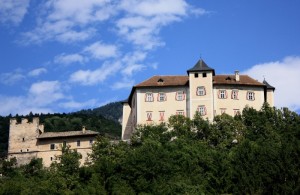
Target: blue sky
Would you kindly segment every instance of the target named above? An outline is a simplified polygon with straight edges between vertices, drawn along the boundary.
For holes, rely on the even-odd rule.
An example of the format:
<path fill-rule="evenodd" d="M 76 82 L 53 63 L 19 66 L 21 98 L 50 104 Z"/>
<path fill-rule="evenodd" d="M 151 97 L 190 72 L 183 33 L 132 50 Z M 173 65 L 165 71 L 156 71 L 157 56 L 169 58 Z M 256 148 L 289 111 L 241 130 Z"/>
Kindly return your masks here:
<path fill-rule="evenodd" d="M 154 75 L 183 75 L 202 57 L 207 64 L 215 69 L 217 74 L 233 74 L 234 70 L 239 70 L 244 74 L 248 74 L 261 82 L 265 78 L 270 84 L 276 87 L 275 96 L 276 107 L 287 107 L 296 111 L 300 111 L 300 91 L 298 87 L 300 80 L 300 0 L 251 0 L 141 0 L 51 0 L 47 1 L 37 0 L 0 0 L 0 115 L 17 114 L 27 114 L 31 111 L 35 113 L 70 112 L 82 109 L 95 108 L 110 102 L 127 99 L 132 86 Z"/>

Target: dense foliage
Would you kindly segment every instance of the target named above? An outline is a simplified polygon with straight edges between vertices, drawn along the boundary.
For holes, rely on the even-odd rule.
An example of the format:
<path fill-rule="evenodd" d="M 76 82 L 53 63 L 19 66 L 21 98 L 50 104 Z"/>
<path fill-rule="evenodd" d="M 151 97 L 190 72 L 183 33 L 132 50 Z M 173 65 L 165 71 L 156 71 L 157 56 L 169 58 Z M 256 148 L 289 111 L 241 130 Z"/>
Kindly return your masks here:
<path fill-rule="evenodd" d="M 75 113 L 90 115 L 97 116 L 102 116 L 107 119 L 115 121 L 116 122 L 120 122 L 118 121 L 122 118 L 123 108 L 122 103 L 120 102 L 114 102 L 107 104 L 103 106 L 93 109 L 82 110 Z"/>
<path fill-rule="evenodd" d="M 80 157 L 78 153 L 67 148 L 61 157 L 61 162 L 55 163 L 48 169 L 42 168 L 40 159 L 35 159 L 24 167 L 14 168 L 15 160 L 1 162 L 0 194 L 121 194 L 299 194 L 300 190 L 300 116 L 286 109 L 280 110 L 265 106 L 259 111 L 249 108 L 245 108 L 241 116 L 232 117 L 225 114 L 216 117 L 214 122 L 210 123 L 196 114 L 193 120 L 180 116 L 172 116 L 167 124 L 138 127 L 130 143 L 121 142 L 113 143 L 103 136 L 99 136 L 93 147 L 93 152 L 90 156 L 91 160 L 85 167 L 79 167 L 78 161 Z"/>

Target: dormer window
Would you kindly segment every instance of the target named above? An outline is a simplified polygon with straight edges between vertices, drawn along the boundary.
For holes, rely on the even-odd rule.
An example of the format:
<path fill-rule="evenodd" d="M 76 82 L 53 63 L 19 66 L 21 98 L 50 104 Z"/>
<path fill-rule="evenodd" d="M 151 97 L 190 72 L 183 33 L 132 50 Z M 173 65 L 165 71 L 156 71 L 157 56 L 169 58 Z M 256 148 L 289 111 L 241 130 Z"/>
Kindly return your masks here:
<path fill-rule="evenodd" d="M 160 80 L 159 78 L 157 82 L 160 86 L 161 85 L 165 82 L 164 81 L 161 77 Z"/>

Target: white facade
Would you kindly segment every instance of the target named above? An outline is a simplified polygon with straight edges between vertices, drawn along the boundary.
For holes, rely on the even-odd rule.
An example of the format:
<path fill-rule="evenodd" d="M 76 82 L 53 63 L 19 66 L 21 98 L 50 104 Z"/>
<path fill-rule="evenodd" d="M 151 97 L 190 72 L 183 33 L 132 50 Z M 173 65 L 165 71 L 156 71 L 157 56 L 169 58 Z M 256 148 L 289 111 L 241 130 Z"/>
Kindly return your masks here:
<path fill-rule="evenodd" d="M 197 111 L 206 119 L 212 121 L 214 116 L 226 113 L 232 116 L 241 113 L 245 106 L 252 107 L 256 109 L 260 109 L 264 102 L 268 102 L 270 106 L 274 106 L 274 92 L 275 88 L 271 86 L 265 81 L 259 82 L 246 75 L 239 75 L 238 70 L 232 75 L 215 75 L 215 70 L 207 66 L 203 60 L 199 60 L 194 67 L 188 70 L 188 76 L 154 76 L 133 87 L 128 100 L 123 103 L 122 139 L 126 140 L 130 138 L 137 124 L 158 124 L 162 122 L 167 122 L 169 117 L 173 115 L 180 114 L 192 118 Z"/>

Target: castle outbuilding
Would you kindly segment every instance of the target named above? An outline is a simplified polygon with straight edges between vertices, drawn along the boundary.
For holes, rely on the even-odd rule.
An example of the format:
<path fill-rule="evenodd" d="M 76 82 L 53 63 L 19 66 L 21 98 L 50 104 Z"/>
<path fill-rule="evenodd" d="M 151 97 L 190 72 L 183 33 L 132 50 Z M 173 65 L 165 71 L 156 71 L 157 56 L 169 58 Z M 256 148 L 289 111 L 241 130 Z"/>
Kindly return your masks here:
<path fill-rule="evenodd" d="M 265 81 L 260 82 L 246 75 L 240 75 L 238 70 L 231 75 L 216 75 L 214 69 L 209 67 L 201 58 L 193 67 L 187 70 L 187 76 L 183 75 L 177 76 L 154 76 L 134 86 L 127 100 L 123 102 L 122 140 L 129 140 L 135 128 L 139 124 L 158 124 L 162 122 L 166 122 L 171 115 L 183 115 L 192 118 L 197 111 L 204 118 L 212 121 L 215 116 L 224 113 L 228 114 L 232 116 L 239 114 L 247 106 L 259 110 L 266 101 L 270 106 L 274 106 L 274 92 L 275 88 Z"/>
<path fill-rule="evenodd" d="M 10 121 L 9 137 L 8 150 L 8 158 L 16 157 L 18 165 L 23 165 L 29 163 L 31 159 L 36 158 L 42 158 L 44 166 L 49 167 L 52 162 L 56 160 L 56 157 L 62 154 L 62 146 L 70 146 L 70 149 L 75 149 L 82 155 L 81 164 L 83 164 L 88 154 L 92 152 L 92 145 L 98 132 L 87 130 L 83 127 L 82 131 L 53 132 L 44 132 L 44 126 L 39 123 L 39 118 L 36 117 L 30 122 L 25 118 L 22 119 L 21 123 L 18 123 L 16 119 L 12 118 Z"/>

